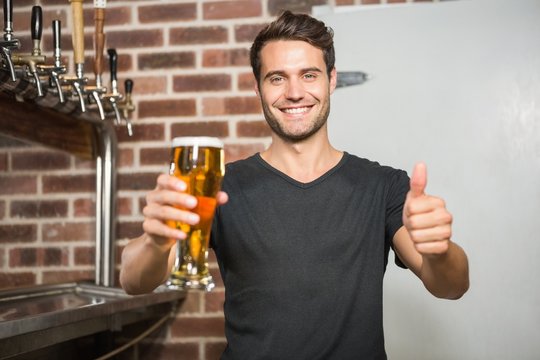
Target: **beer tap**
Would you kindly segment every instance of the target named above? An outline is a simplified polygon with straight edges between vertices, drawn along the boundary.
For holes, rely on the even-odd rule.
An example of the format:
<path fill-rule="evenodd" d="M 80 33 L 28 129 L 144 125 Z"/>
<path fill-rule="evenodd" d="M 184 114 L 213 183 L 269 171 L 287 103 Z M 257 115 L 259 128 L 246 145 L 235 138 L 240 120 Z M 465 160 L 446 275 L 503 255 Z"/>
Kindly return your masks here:
<path fill-rule="evenodd" d="M 66 73 L 66 66 L 61 64 L 61 23 L 59 20 L 55 20 L 52 22 L 53 32 L 54 60 L 54 63 L 51 65 L 39 64 L 37 67 L 40 72 L 45 73 L 49 75 L 49 81 L 51 87 L 56 87 L 59 99 L 61 103 L 65 102 L 60 79 L 60 75 Z"/>
<path fill-rule="evenodd" d="M 105 42 L 104 27 L 106 0 L 94 0 L 94 12 L 95 28 L 94 43 L 95 53 L 94 64 L 95 86 L 86 86 L 85 90 L 89 95 L 89 99 L 97 105 L 101 120 L 105 120 L 105 113 L 101 97 L 103 94 L 107 93 L 107 89 L 103 86 L 102 81 L 103 57 L 104 44 Z"/>
<path fill-rule="evenodd" d="M 33 43 L 33 48 L 31 54 L 12 54 L 13 65 L 24 66 L 27 70 L 27 74 L 33 78 L 35 82 L 38 96 L 44 96 L 44 95 L 37 67 L 38 64 L 44 64 L 46 59 L 45 56 L 41 55 L 42 18 L 42 10 L 40 6 L 32 6 L 31 27 L 31 35 Z"/>
<path fill-rule="evenodd" d="M 3 68 L 7 67 L 10 73 L 12 81 L 16 82 L 16 78 L 14 66 L 11 55 L 12 51 L 20 48 L 20 41 L 13 38 L 13 5 L 12 0 L 3 0 L 4 16 L 4 30 L 3 41 L 0 41 L 0 55 L 3 60 Z"/>
<path fill-rule="evenodd" d="M 75 76 L 63 76 L 61 79 L 63 84 L 71 86 L 74 93 L 79 98 L 80 108 L 81 112 L 86 112 L 86 107 L 84 99 L 84 88 L 88 80 L 84 75 L 84 30 L 82 0 L 70 0 L 73 17 L 73 32 L 72 37 L 74 57 L 75 67 Z"/>
<path fill-rule="evenodd" d="M 130 79 L 126 79 L 124 83 L 125 89 L 125 98 L 121 101 L 118 102 L 118 109 L 122 111 L 122 116 L 125 120 L 128 133 L 129 137 L 133 135 L 132 124 L 129 118 L 129 113 L 134 111 L 135 109 L 132 99 L 133 81 Z"/>
<path fill-rule="evenodd" d="M 121 119 L 120 112 L 118 106 L 118 102 L 122 100 L 123 96 L 118 92 L 117 81 L 117 53 L 115 49 L 108 49 L 107 52 L 109 56 L 110 72 L 111 88 L 111 92 L 103 95 L 103 99 L 108 100 L 114 112 L 117 125 L 121 123 Z"/>

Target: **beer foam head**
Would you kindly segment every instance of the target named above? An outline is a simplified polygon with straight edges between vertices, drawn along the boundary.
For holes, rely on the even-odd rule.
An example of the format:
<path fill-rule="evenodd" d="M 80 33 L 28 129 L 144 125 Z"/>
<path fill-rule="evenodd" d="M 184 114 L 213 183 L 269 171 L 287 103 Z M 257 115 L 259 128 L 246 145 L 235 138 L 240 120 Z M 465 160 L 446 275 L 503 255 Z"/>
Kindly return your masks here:
<path fill-rule="evenodd" d="M 223 148 L 223 142 L 219 139 L 215 137 L 177 137 L 172 140 L 172 147 L 191 146 L 208 147 Z"/>

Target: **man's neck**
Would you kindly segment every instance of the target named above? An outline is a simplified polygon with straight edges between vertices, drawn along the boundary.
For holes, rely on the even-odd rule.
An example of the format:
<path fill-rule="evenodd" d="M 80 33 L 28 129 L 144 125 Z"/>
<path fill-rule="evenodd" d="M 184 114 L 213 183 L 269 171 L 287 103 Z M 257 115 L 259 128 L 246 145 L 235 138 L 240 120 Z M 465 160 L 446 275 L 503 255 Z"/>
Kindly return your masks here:
<path fill-rule="evenodd" d="M 327 134 L 323 132 L 315 135 L 303 141 L 294 143 L 288 142 L 274 135 L 270 147 L 260 154 L 262 158 L 273 167 L 299 182 L 308 183 L 317 179 L 336 165 L 341 160 L 343 153 L 333 148 L 328 139 Z"/>

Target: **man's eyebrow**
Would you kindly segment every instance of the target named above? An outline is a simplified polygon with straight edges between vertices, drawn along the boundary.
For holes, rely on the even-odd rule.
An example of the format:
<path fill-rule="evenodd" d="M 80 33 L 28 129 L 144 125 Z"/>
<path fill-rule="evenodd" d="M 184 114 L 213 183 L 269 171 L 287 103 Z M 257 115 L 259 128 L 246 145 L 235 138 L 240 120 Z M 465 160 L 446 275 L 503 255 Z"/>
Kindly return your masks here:
<path fill-rule="evenodd" d="M 268 72 L 264 77 L 264 81 L 265 80 L 275 75 L 281 76 L 283 77 L 287 77 L 285 71 L 281 70 L 276 70 Z M 323 71 L 317 67 L 308 67 L 310 68 L 306 68 L 300 69 L 300 73 L 303 74 L 310 72 L 313 72 L 322 73 Z"/>

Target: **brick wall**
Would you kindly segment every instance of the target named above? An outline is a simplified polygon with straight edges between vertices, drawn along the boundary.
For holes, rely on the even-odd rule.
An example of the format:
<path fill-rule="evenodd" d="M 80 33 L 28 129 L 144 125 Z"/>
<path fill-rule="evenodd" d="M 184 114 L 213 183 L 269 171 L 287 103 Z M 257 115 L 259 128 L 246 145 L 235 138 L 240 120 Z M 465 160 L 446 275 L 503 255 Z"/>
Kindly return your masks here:
<path fill-rule="evenodd" d="M 253 92 L 253 81 L 249 66 L 248 48 L 257 31 L 283 8 L 308 13 L 312 5 L 331 4 L 342 5 L 416 2 L 401 0 L 315 0 L 301 1 L 279 0 L 205 1 L 203 0 L 133 1 L 109 1 L 106 17 L 107 46 L 116 48 L 119 55 L 119 83 L 128 77 L 134 80 L 134 99 L 138 110 L 132 115 L 135 136 L 129 138 L 124 127 L 117 127 L 119 143 L 118 176 L 117 236 L 118 254 L 130 238 L 140 234 L 145 193 L 154 187 L 156 175 L 167 170 L 168 144 L 171 138 L 182 135 L 207 135 L 221 137 L 226 145 L 227 161 L 243 158 L 263 149 L 269 144 L 269 131 L 262 117 L 259 103 Z M 69 155 L 0 136 L 0 288 L 92 279 L 94 274 L 94 242 L 95 162 L 79 159 Z M 219 286 L 211 293 L 191 293 L 149 358 L 202 359 L 217 359 L 224 346 L 222 305 L 225 292 L 213 257 L 213 272 Z M 32 4 L 41 4 L 44 10 L 44 28 L 43 49 L 46 55 L 52 54 L 50 22 L 55 18 L 62 21 L 64 55 L 69 63 L 71 46 L 71 15 L 67 0 L 15 0 L 15 35 L 23 42 L 23 50 L 30 49 L 29 16 Z M 87 71 L 92 69 L 92 2 L 87 0 L 85 6 Z"/>

